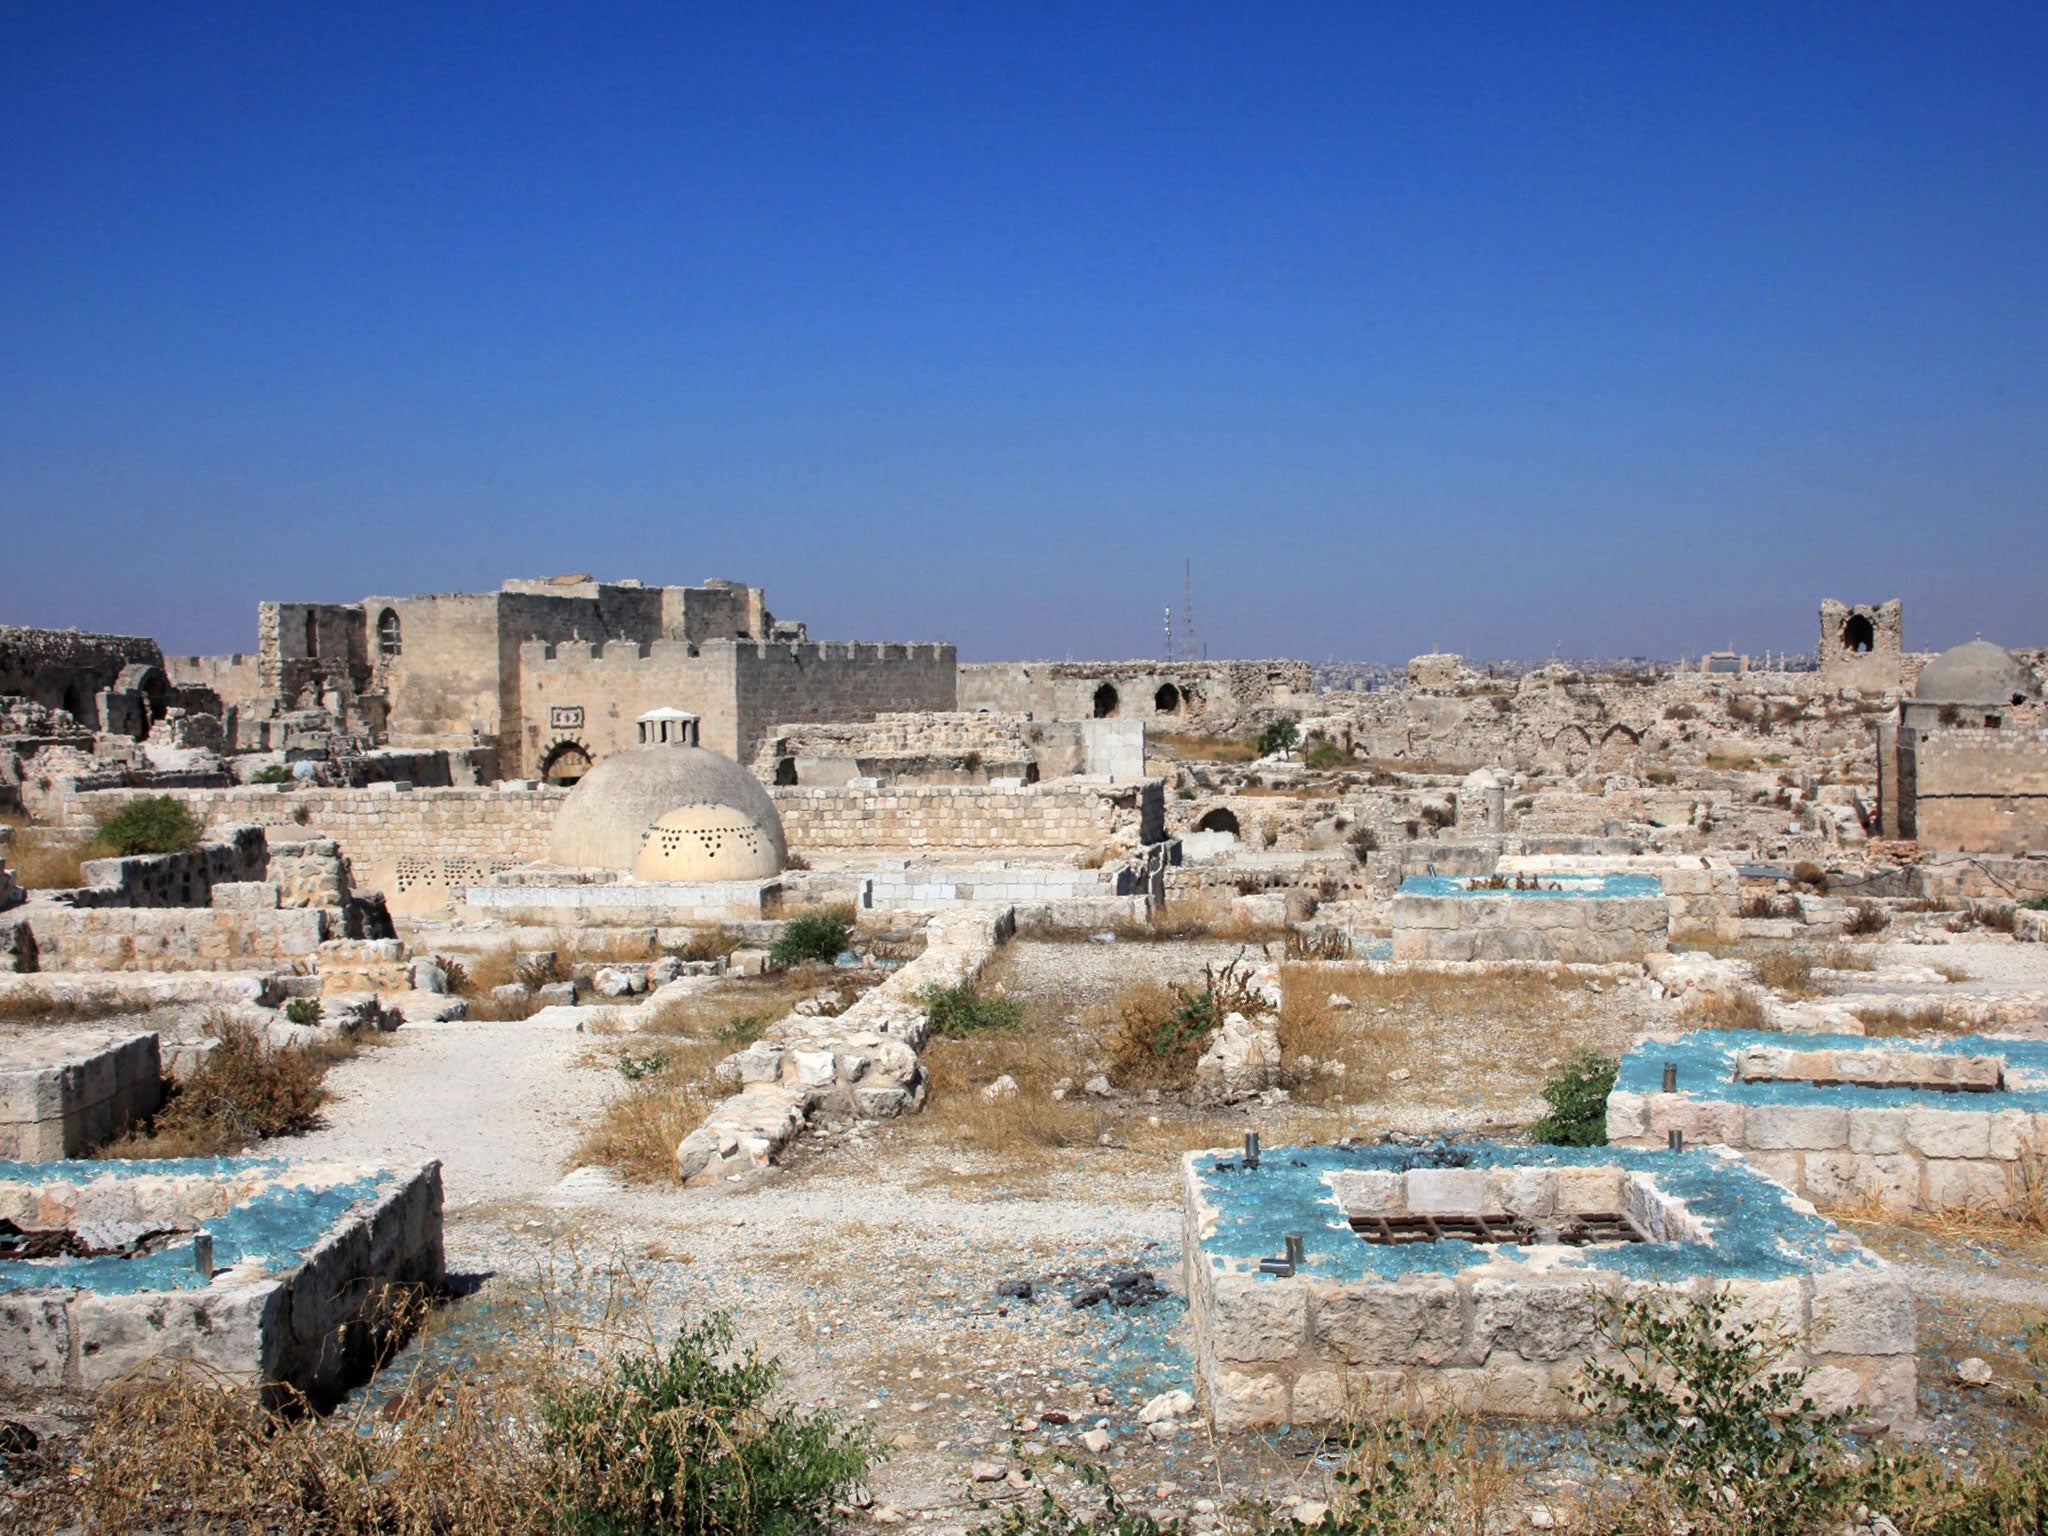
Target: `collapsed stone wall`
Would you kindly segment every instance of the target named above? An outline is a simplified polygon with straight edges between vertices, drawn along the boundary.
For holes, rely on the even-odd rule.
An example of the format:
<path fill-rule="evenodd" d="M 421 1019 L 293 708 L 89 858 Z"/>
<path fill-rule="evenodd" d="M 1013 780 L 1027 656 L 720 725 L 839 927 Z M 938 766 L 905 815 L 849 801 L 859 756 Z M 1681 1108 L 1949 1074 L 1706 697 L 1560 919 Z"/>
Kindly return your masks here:
<path fill-rule="evenodd" d="M 959 669 L 960 706 L 1028 714 L 1038 720 L 1145 719 L 1162 729 L 1189 728 L 1217 731 L 1234 730 L 1284 702 L 1312 694 L 1314 670 L 1305 662 L 1275 659 L 1189 662 L 1150 661 L 968 664 Z"/>
<path fill-rule="evenodd" d="M 123 671 L 131 666 L 162 669 L 164 659 L 156 641 L 147 638 L 0 625 L 0 695 L 23 696 L 52 709 L 62 709 L 86 725 L 98 725 L 95 700 L 100 691 L 115 689 Z"/>
<path fill-rule="evenodd" d="M 823 851 L 926 848 L 1091 849 L 1114 843 L 1128 850 L 1163 840 L 1164 832 L 1164 789 L 1162 780 L 1109 781 L 1075 778 L 1013 787 L 978 785 L 908 785 L 878 791 L 827 787 L 784 787 L 771 790 L 791 848 Z"/>

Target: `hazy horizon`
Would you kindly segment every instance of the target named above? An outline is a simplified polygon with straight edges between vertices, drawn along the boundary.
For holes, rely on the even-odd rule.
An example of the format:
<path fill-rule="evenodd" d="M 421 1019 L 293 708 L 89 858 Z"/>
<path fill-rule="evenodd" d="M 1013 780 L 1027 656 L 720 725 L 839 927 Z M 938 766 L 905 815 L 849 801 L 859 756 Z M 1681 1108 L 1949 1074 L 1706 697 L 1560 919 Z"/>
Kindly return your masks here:
<path fill-rule="evenodd" d="M 1820 599 L 1903 600 L 1908 647 L 2048 644 L 2048 75 L 2048 11 L 2014 6 L 1466 9 L 1001 6 L 786 10 L 441 5 L 370 11 L 124 5 L 0 10 L 0 622 L 149 633 L 174 654 L 252 649 L 256 602 L 492 588 L 509 576 L 585 570 L 658 582 L 741 579 L 821 639 L 952 640 L 966 660 L 1153 656 L 1192 559 L 1197 624 L 1211 654 L 1397 661 L 1434 648 L 1496 658 L 1811 651 Z"/>

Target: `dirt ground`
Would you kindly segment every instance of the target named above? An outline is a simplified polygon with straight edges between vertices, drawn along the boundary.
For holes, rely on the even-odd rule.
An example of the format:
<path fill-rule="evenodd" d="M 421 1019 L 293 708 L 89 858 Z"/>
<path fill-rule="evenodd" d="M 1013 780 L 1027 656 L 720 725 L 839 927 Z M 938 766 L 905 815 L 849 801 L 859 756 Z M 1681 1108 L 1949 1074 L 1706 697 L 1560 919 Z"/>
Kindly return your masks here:
<path fill-rule="evenodd" d="M 1176 1156 L 1187 1147 L 1233 1145 L 1254 1128 L 1271 1144 L 1349 1134 L 1454 1134 L 1519 1125 L 1543 1110 L 1537 1090 L 1559 1061 L 1580 1046 L 1609 1054 L 1683 1026 L 1640 982 L 1568 974 L 1495 983 L 1395 981 L 1356 967 L 1289 967 L 1289 1000 L 1322 998 L 1309 1037 L 1344 1073 L 1308 1072 L 1285 1101 L 1201 1112 L 1137 1093 L 1091 1098 L 1077 1086 L 1102 1068 L 1115 999 L 1131 985 L 1186 982 L 1241 955 L 1239 944 L 1017 942 L 1003 955 L 987 988 L 1025 1004 L 1026 1026 L 1012 1034 L 931 1044 L 935 1097 L 923 1115 L 810 1137 L 786 1167 L 710 1190 L 627 1184 L 605 1169 L 571 1167 L 580 1135 L 629 1084 L 616 1066 L 643 1038 L 527 1023 L 416 1025 L 334 1071 L 325 1128 L 262 1151 L 444 1161 L 449 1262 L 464 1290 L 418 1350 L 450 1350 L 491 1325 L 492 1301 L 534 1285 L 543 1271 L 586 1285 L 607 1272 L 639 1289 L 657 1326 L 689 1313 L 731 1308 L 743 1334 L 783 1358 L 798 1397 L 873 1424 L 893 1451 L 873 1480 L 874 1517 L 960 1531 L 987 1519 L 983 1504 L 1027 1496 L 1004 1481 L 970 1482 L 973 1463 L 1009 1466 L 1067 1449 L 1094 1426 L 1114 1437 L 1104 1461 L 1133 1502 L 1210 1520 L 1246 1499 L 1318 1494 L 1325 1475 L 1309 1435 L 1246 1436 L 1220 1445 L 1192 1426 L 1154 1440 L 1136 1414 L 1155 1393 L 1192 1385 L 1181 1290 Z M 1954 1362 L 1972 1352 L 2019 1370 L 2020 1326 L 2048 1304 L 2048 1254 L 2035 1236 L 1953 1241 L 1902 1228 L 1861 1228 L 1858 1234 L 1908 1265 L 1923 1300 L 1923 1393 L 1931 1442 L 1966 1455 L 2010 1410 L 1954 1384 Z M 1944 955 L 1992 986 L 2048 986 L 2048 950 L 1989 937 L 1945 946 Z M 1149 1270 L 1167 1295 L 1129 1311 L 1070 1304 L 1078 1290 L 1127 1268 Z M 976 1090 L 1007 1071 L 1021 1090 L 999 1116 Z M 1029 1301 L 997 1295 L 1004 1280 L 1031 1283 Z M 712 991 L 702 1013 L 714 1019 L 728 1000 Z"/>

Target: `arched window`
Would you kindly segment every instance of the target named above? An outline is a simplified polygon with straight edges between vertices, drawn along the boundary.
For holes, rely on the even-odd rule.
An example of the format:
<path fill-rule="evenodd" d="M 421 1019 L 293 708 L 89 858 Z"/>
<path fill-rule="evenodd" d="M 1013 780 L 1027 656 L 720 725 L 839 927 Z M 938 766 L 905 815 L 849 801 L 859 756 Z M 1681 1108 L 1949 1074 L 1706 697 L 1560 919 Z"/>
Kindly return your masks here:
<path fill-rule="evenodd" d="M 1171 714 L 1178 712 L 1182 704 L 1182 696 L 1180 690 L 1171 682 L 1161 685 L 1155 694 L 1154 704 L 1156 713 Z"/>
<path fill-rule="evenodd" d="M 586 749 L 579 743 L 571 741 L 559 744 L 550 751 L 541 767 L 541 776 L 549 782 L 566 787 L 576 784 L 590 769 L 593 761 Z"/>
<path fill-rule="evenodd" d="M 1235 813 L 1226 807 L 1217 807 L 1203 814 L 1197 822 L 1195 830 L 1199 832 L 1224 832 L 1234 836 L 1241 834 L 1241 825 Z"/>
<path fill-rule="evenodd" d="M 394 610 L 384 609 L 377 620 L 377 640 L 380 659 L 391 660 L 400 656 L 402 649 L 402 637 L 400 619 Z"/>
<path fill-rule="evenodd" d="M 1093 699 L 1093 713 L 1095 718 L 1110 718 L 1117 714 L 1120 702 L 1118 693 L 1114 686 L 1105 682 L 1096 689 Z"/>
<path fill-rule="evenodd" d="M 1845 650 L 1855 654 L 1869 653 L 1874 649 L 1875 633 L 1871 620 L 1865 614 L 1853 614 L 1845 621 L 1842 631 L 1842 640 Z"/>

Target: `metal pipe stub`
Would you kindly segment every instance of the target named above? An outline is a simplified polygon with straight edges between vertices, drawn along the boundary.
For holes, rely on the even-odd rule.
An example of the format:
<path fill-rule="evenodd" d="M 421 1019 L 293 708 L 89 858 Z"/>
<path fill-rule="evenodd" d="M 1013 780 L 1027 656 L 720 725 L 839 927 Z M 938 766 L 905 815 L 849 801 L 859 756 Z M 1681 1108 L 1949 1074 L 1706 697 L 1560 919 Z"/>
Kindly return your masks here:
<path fill-rule="evenodd" d="M 210 1279 L 214 1271 L 214 1239 L 210 1233 L 203 1231 L 194 1233 L 193 1246 L 193 1260 L 195 1270 L 202 1276 Z"/>
<path fill-rule="evenodd" d="M 1676 1063 L 1668 1061 L 1663 1064 L 1662 1081 L 1662 1092 L 1667 1093 L 1673 1093 L 1677 1091 L 1677 1083 L 1678 1069 Z"/>
<path fill-rule="evenodd" d="M 1244 1137 L 1244 1164 L 1246 1168 L 1255 1170 L 1259 1167 L 1261 1154 L 1259 1132 L 1249 1130 Z"/>

